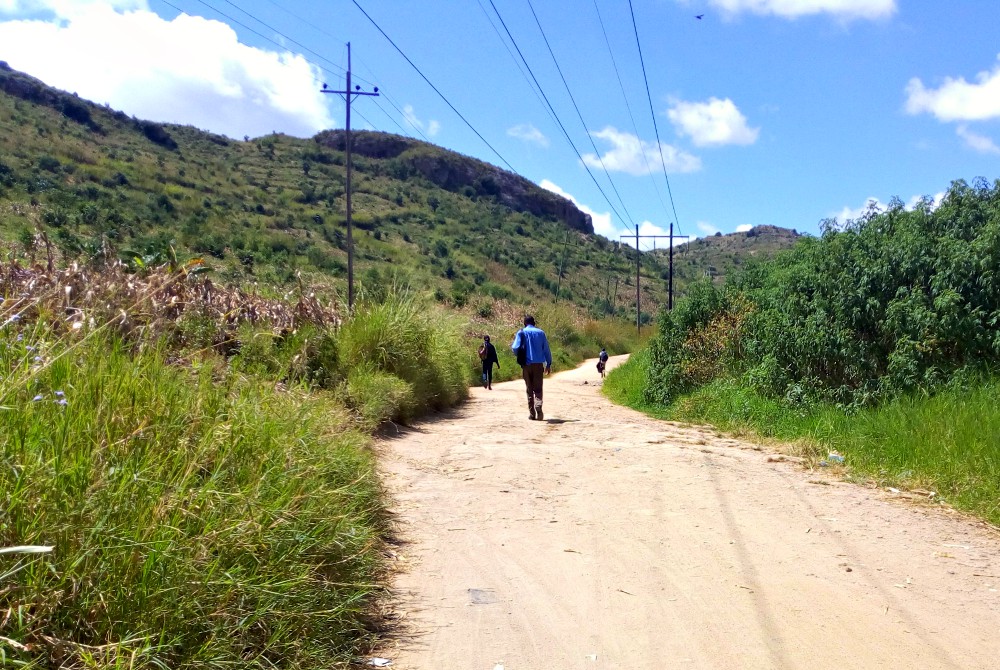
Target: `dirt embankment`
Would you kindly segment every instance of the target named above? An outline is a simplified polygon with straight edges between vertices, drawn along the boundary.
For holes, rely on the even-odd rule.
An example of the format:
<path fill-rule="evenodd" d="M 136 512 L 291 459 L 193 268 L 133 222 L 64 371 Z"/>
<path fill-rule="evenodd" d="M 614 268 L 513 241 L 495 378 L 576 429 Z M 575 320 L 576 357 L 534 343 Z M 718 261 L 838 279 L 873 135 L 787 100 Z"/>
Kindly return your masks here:
<path fill-rule="evenodd" d="M 397 668 L 431 670 L 587 668 L 996 668 L 1000 662 L 1000 540 L 991 530 L 943 510 L 904 504 L 888 493 L 841 482 L 776 459 L 754 445 L 720 437 L 714 431 L 657 421 L 610 403 L 600 393 L 593 363 L 546 380 L 545 422 L 528 422 L 521 381 L 475 390 L 466 406 L 384 442 L 383 468 L 395 500 L 403 543 L 395 549 L 400 571 L 395 585 L 402 634 L 380 652 Z"/>

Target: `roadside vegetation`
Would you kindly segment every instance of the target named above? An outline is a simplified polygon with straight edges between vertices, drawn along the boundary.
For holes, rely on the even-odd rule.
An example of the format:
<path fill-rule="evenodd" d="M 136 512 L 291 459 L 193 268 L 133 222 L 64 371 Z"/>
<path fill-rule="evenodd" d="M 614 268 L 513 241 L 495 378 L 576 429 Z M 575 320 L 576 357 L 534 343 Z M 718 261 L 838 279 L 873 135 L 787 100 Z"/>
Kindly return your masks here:
<path fill-rule="evenodd" d="M 470 375 L 464 361 L 445 354 L 459 349 L 462 329 L 400 295 L 361 309 L 346 320 L 307 292 L 274 301 L 215 285 L 197 273 L 198 263 L 133 272 L 121 263 L 50 271 L 13 262 L 0 265 L 0 473 L 0 612 L 3 619 L 0 652 L 4 667 L 337 668 L 357 658 L 378 631 L 377 603 L 384 595 L 382 549 L 389 528 L 371 446 L 371 430 L 387 420 L 408 420 L 424 412 L 453 405 L 464 397 Z"/>
<path fill-rule="evenodd" d="M 835 450 L 844 456 L 852 474 L 921 491 L 1000 523 L 1000 485 L 995 474 L 1000 463 L 1000 388 L 997 381 L 1000 346 L 1000 183 L 957 181 L 936 210 L 926 202 L 909 212 L 899 201 L 842 226 L 827 222 L 821 239 L 805 239 L 773 261 L 754 265 L 720 289 L 706 283 L 694 288 L 673 312 L 660 315 L 660 331 L 643 353 L 610 374 L 605 389 L 611 398 L 666 418 L 711 423 L 724 430 L 800 443 L 820 459 Z"/>
<path fill-rule="evenodd" d="M 17 258 L 21 247 L 9 249 L 0 268 L 0 617 L 0 654 L 4 667 L 341 668 L 364 653 L 384 623 L 377 614 L 385 594 L 383 548 L 390 531 L 372 449 L 372 435 L 389 422 L 405 423 L 457 404 L 480 379 L 476 347 L 483 333 L 493 334 L 503 361 L 501 380 L 520 372 L 506 346 L 526 308 L 497 300 L 480 304 L 475 313 L 446 310 L 402 287 L 363 296 L 350 317 L 301 281 L 280 299 L 213 282 L 201 259 L 138 267 L 121 261 L 63 262 L 55 255 L 36 265 Z M 547 305 L 535 311 L 550 335 L 557 367 L 571 367 L 605 346 L 620 352 L 636 344 L 629 323 L 592 321 L 570 305 Z"/>

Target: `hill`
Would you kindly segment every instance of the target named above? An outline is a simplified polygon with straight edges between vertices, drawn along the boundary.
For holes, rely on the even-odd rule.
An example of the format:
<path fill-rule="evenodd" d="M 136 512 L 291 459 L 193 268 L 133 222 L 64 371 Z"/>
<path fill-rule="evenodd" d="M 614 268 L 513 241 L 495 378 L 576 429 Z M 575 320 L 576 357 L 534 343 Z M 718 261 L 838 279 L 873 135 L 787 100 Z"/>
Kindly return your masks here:
<path fill-rule="evenodd" d="M 58 90 L 0 63 L 0 236 L 29 256 L 53 249 L 71 256 L 116 255 L 134 264 L 151 264 L 175 255 L 205 257 L 226 282 L 277 290 L 301 278 L 321 289 L 344 294 L 346 276 L 344 132 L 327 131 L 305 140 L 278 134 L 240 141 L 186 127 L 140 120 Z M 355 275 L 362 292 L 377 294 L 399 283 L 428 290 L 439 301 L 458 306 L 501 298 L 520 304 L 565 300 L 593 313 L 634 317 L 632 264 L 616 243 L 594 234 L 590 218 L 572 203 L 520 177 L 483 162 L 424 142 L 384 133 L 355 133 L 354 222 L 357 226 Z M 678 260 L 678 291 L 689 279 L 740 264 L 749 248 L 768 254 L 756 236 L 739 248 L 716 249 L 717 241 L 697 241 Z M 645 253 L 642 284 L 644 318 L 649 319 L 665 301 L 666 259 Z"/>
<path fill-rule="evenodd" d="M 715 285 L 725 283 L 726 278 L 739 270 L 750 260 L 765 260 L 786 249 L 792 248 L 803 236 L 796 231 L 769 225 L 762 225 L 745 232 L 738 232 L 724 235 L 720 233 L 707 237 L 694 240 L 675 249 L 674 265 L 675 279 L 682 287 L 705 277 L 710 277 Z M 658 250 L 653 252 L 663 264 L 668 250 Z"/>

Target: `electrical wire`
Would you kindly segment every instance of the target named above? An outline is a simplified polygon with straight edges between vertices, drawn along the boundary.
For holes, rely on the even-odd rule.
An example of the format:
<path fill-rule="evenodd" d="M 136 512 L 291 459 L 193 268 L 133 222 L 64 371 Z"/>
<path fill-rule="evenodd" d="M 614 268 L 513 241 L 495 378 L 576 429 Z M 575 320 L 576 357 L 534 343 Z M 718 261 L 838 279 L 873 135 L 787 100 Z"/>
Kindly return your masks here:
<path fill-rule="evenodd" d="M 578 157 L 585 169 L 611 209 L 620 220 L 625 220 L 619 213 L 585 161 L 554 109 L 549 99 L 523 54 L 521 50 L 495 5 L 493 0 L 488 0 L 497 16 L 507 35 L 538 88 L 555 118 L 559 127 L 562 131 L 564 136 Z"/>
<path fill-rule="evenodd" d="M 364 9 L 357 0 L 351 1 L 383 36 L 448 106 L 466 125 L 508 168 L 512 172 L 519 174 L 505 158 L 485 138 L 429 79 L 419 68 Z"/>
<path fill-rule="evenodd" d="M 481 0 L 477 0 L 478 5 L 486 17 L 490 25 L 501 42 L 536 98 L 553 121 L 557 122 L 551 111 L 545 104 L 538 90 L 525 71 L 523 66 L 514 54 L 508 43 L 504 38 L 489 12 Z"/>
<path fill-rule="evenodd" d="M 230 16 L 209 4 L 203 0 L 196 0 L 196 1 L 237 25 L 284 51 L 288 51 L 287 47 L 245 24 Z M 316 67 L 320 70 L 334 76 L 339 77 L 342 73 L 336 73 L 303 57 L 302 58 L 308 63 Z M 159 0 L 164 4 L 183 14 L 188 15 L 186 11 L 178 7 L 167 0 Z M 329 63 L 335 68 L 342 69 L 341 67 L 324 59 L 323 60 Z"/>
<path fill-rule="evenodd" d="M 299 42 L 289 37 L 228 0 L 223 0 L 283 38 L 315 55 L 327 63 L 344 73 L 348 70 L 342 65 L 334 63 L 306 47 Z M 227 15 L 202 0 L 197 1 L 231 21 L 284 50 L 286 47 Z M 401 118 L 417 131 L 425 141 L 430 142 L 420 128 L 408 121 L 406 116 L 392 100 L 383 88 L 379 97 L 386 98 L 388 103 L 394 108 Z M 397 120 L 383 108 L 379 108 L 388 117 L 390 121 L 398 127 L 404 136 L 410 136 Z M 341 73 L 334 73 L 321 65 L 303 57 L 307 62 L 322 71 L 340 77 Z M 308 21 L 272 2 L 278 7 L 295 18 L 308 24 Z M 160 0 L 180 13 L 187 13 L 167 0 Z M 369 81 L 352 73 L 352 78 L 371 85 Z M 319 30 L 329 36 L 336 38 L 329 33 Z M 374 128 L 378 127 L 368 122 Z M 372 99 L 377 101 L 378 97 Z"/>
<path fill-rule="evenodd" d="M 635 224 L 612 178 L 596 145 L 565 77 L 535 10 L 531 0 L 527 0 L 528 5 L 558 72 L 584 130 L 611 186 L 620 203 L 630 225 Z"/>
<path fill-rule="evenodd" d="M 667 172 L 657 125 L 655 112 L 653 107 L 646 70 L 642 53 L 632 0 L 628 0 L 634 33 L 639 54 L 643 77 L 644 81 L 656 138 L 657 142 L 657 146 L 662 166 L 675 223 L 678 227 L 678 231 L 682 233 L 681 227 L 677 215 L 669 179 Z"/>
<path fill-rule="evenodd" d="M 340 43 L 346 43 L 347 41 L 316 25 L 307 19 L 293 12 L 274 0 L 265 0 L 265 1 L 295 19 L 319 33 Z M 356 79 L 372 86 L 377 85 L 365 79 L 352 73 L 352 79 Z"/>
<path fill-rule="evenodd" d="M 616 75 L 625 105 L 637 139 L 641 137 L 625 89 L 619 68 L 617 64 L 604 21 L 599 8 L 598 0 L 593 0 L 595 8 L 606 44 Z M 655 178 L 652 182 L 658 199 L 665 212 L 667 211 L 667 206 L 663 199 Z M 640 151 L 648 174 L 653 174 L 653 169 L 649 162 L 645 151 Z"/>

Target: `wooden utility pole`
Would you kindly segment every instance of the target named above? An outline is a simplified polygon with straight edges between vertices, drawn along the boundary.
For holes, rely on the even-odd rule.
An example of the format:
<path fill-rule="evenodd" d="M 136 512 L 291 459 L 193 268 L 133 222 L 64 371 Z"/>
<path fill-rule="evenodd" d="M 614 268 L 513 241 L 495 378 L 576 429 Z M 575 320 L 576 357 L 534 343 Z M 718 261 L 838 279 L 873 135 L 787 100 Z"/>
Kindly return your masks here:
<path fill-rule="evenodd" d="M 567 231 L 565 240 L 563 243 L 563 253 L 560 265 L 557 281 L 556 302 L 559 299 L 561 290 L 561 281 L 563 274 L 569 242 L 570 232 Z M 573 244 L 574 247 L 579 245 Z"/>
<path fill-rule="evenodd" d="M 637 332 L 641 332 L 641 311 L 640 288 L 640 261 L 641 253 L 639 247 L 640 239 L 650 239 L 654 240 L 654 247 L 656 239 L 668 239 L 670 247 L 669 254 L 668 309 L 672 310 L 673 304 L 673 242 L 675 238 L 684 237 L 686 240 L 688 236 L 674 236 L 673 231 L 674 223 L 670 223 L 670 235 L 640 235 L 638 225 L 636 225 L 636 231 L 634 236 L 630 234 L 622 234 L 620 238 L 635 239 L 636 253 L 636 304 L 637 314 L 636 318 Z"/>
<path fill-rule="evenodd" d="M 379 96 L 378 87 L 374 87 L 373 92 L 363 92 L 360 86 L 355 86 L 352 91 L 351 62 L 351 45 L 348 41 L 347 46 L 348 65 L 346 75 L 346 91 L 340 91 L 328 90 L 327 85 L 323 85 L 322 93 L 332 93 L 341 95 L 346 103 L 345 131 L 346 157 L 346 212 L 348 267 L 348 304 L 349 310 L 353 310 L 354 298 L 353 249 L 351 187 L 352 169 L 351 107 L 354 96 Z"/>

